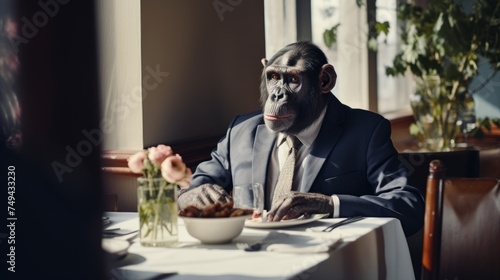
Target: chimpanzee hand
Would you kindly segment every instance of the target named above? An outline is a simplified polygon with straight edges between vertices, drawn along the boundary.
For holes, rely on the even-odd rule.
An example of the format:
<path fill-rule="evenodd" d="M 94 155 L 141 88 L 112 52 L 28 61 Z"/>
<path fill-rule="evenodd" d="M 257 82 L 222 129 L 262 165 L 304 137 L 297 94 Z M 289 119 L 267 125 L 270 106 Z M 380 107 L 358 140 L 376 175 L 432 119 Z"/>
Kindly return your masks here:
<path fill-rule="evenodd" d="M 304 214 L 313 214 L 332 213 L 333 209 L 333 202 L 331 197 L 326 195 L 315 193 L 310 193 L 292 192 L 286 196 L 282 202 L 273 205 L 267 216 L 269 221 L 277 221 L 297 218 Z"/>
<path fill-rule="evenodd" d="M 184 209 L 188 206 L 195 206 L 199 208 L 204 208 L 209 205 L 219 202 L 220 203 L 226 203 L 232 201 L 231 196 L 220 186 L 213 184 L 204 184 L 183 193 L 178 197 L 178 205 L 180 210 Z"/>

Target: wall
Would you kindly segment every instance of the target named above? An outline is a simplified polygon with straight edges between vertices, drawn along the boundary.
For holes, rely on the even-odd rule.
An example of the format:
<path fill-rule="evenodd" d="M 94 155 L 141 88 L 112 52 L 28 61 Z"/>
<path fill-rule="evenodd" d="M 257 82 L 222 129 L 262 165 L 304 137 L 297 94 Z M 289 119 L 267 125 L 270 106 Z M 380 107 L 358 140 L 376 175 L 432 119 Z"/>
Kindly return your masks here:
<path fill-rule="evenodd" d="M 143 131 L 142 116 L 141 63 L 140 0 L 107 0 L 105 1 L 96 1 L 98 16 L 100 74 L 101 102 L 101 131 L 104 135 L 103 150 L 118 149 L 143 149 L 142 129 Z"/>
<path fill-rule="evenodd" d="M 259 108 L 259 81 L 262 68 L 260 61 L 265 55 L 264 12 L 263 1 L 204 1 L 142 0 L 141 5 L 142 77 L 152 76 L 143 80 L 143 134 L 145 147 L 161 143 L 170 144 L 187 140 L 224 134 L 230 121 L 235 115 L 253 111 Z"/>
<path fill-rule="evenodd" d="M 171 145 L 191 166 L 206 158 L 215 146 L 219 136 L 224 134 L 231 119 L 237 115 L 259 109 L 259 89 L 262 66 L 260 60 L 265 57 L 264 1 L 219 1 L 129 0 L 98 1 L 100 18 L 101 82 L 104 118 L 113 128 L 110 133 L 106 133 L 103 157 L 105 194 L 118 194 L 118 211 L 137 211 L 136 190 L 136 176 L 126 169 L 126 159 L 132 151 L 161 143 Z"/>
<path fill-rule="evenodd" d="M 478 65 L 479 73 L 473 80 L 469 88 L 470 91 L 474 93 L 475 108 L 476 112 L 476 117 L 481 118 L 489 117 L 490 118 L 500 118 L 500 74 L 496 74 L 490 82 L 492 71 L 488 59 L 480 58 Z M 471 11 L 473 6 L 474 0 L 462 0 L 466 11 Z"/>
<path fill-rule="evenodd" d="M 491 81 L 487 82 L 491 78 L 492 71 L 487 61 L 481 59 L 479 66 L 479 75 L 475 78 L 471 84 L 470 88 L 473 92 L 476 88 L 481 87 L 481 89 L 474 95 L 474 99 L 476 107 L 476 114 L 478 118 L 482 118 L 486 117 L 493 118 L 500 118 L 500 73 L 496 74 Z M 480 86 L 487 81 L 486 86 Z"/>
<path fill-rule="evenodd" d="M 16 152 L 5 152 L 0 146 L 0 167 L 2 171 L 4 212 L 10 211 L 12 220 L 3 218 L 0 249 L 3 261 L 1 279 L 110 279 L 105 271 L 107 263 L 102 247 L 101 174 L 99 167 L 101 152 L 100 147 L 87 137 L 87 131 L 98 128 L 99 122 L 99 93 L 95 1 L 8 1 L 13 10 L 9 22 L 0 17 L 2 32 L 5 24 L 10 28 L 2 36 L 15 34 L 15 41 L 2 40 L 0 63 L 18 66 L 18 71 L 13 71 L 15 81 L 12 85 L 16 91 L 20 106 L 16 114 L 21 120 L 22 144 Z M 9 50 L 14 46 L 17 57 L 8 57 L 13 61 L 18 61 L 19 65 L 3 58 L 4 52 Z M 9 240 L 7 243 L 7 224 L 10 230 Z M 0 95 L 7 85 L 1 84 Z M 89 265 L 85 269 L 82 264 Z"/>

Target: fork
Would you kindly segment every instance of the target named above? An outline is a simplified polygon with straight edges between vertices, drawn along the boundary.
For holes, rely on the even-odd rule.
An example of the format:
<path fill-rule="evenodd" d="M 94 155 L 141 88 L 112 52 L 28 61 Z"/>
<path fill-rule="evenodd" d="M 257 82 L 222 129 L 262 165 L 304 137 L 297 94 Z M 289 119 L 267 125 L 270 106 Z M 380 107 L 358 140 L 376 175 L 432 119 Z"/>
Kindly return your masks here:
<path fill-rule="evenodd" d="M 340 226 L 344 225 L 358 221 L 362 219 L 364 219 L 364 217 L 360 216 L 354 216 L 341 221 L 337 223 L 331 225 L 322 230 L 324 232 L 330 232 L 334 229 Z"/>

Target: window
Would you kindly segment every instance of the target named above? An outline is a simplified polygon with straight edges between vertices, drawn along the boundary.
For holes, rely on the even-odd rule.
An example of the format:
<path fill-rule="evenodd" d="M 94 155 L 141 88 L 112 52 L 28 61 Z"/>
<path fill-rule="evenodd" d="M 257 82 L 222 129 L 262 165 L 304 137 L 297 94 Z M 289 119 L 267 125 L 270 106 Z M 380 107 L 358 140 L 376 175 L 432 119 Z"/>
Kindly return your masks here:
<path fill-rule="evenodd" d="M 367 18 L 366 6 L 358 7 L 355 0 L 310 0 L 311 10 L 310 19 L 311 35 L 309 39 L 323 50 L 331 63 L 335 68 L 338 76 L 337 85 L 332 92 L 344 103 L 355 108 L 368 109 L 369 100 L 368 85 L 369 76 L 368 67 L 367 32 Z M 376 16 L 379 21 L 389 21 L 391 26 L 389 35 L 379 37 L 379 48 L 377 55 L 376 80 L 378 85 L 376 91 L 378 103 L 377 112 L 382 113 L 388 113 L 409 107 L 408 98 L 411 88 L 407 78 L 401 77 L 397 78 L 385 76 L 385 66 L 390 64 L 399 47 L 397 34 L 398 30 L 396 14 L 396 0 L 377 0 Z M 269 56 L 286 44 L 297 41 L 297 2 L 292 0 L 282 0 L 280 1 L 265 1 L 266 47 L 266 52 Z M 337 42 L 329 48 L 324 44 L 323 35 L 324 30 L 329 29 L 340 22 L 337 32 Z"/>
<path fill-rule="evenodd" d="M 412 90 L 412 84 L 406 77 L 389 77 L 385 75 L 385 65 L 391 65 L 393 59 L 397 53 L 400 47 L 398 32 L 398 25 L 396 12 L 397 4 L 397 0 L 377 0 L 376 15 L 378 22 L 388 21 L 391 27 L 387 36 L 378 36 L 379 48 L 377 54 L 377 72 L 378 86 L 377 90 L 378 96 L 378 111 L 382 113 L 395 111 L 404 107 L 408 107 L 409 101 L 409 94 Z"/>

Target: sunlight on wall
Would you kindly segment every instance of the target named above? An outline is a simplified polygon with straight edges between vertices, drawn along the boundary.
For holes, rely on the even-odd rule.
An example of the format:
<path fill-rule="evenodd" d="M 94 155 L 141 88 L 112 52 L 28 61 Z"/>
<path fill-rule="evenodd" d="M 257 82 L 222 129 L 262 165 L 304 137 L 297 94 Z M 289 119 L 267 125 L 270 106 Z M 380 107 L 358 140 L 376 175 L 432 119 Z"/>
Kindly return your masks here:
<path fill-rule="evenodd" d="M 107 0 L 105 1 L 97 1 L 99 22 L 99 41 L 101 81 L 101 109 L 102 113 L 100 129 L 104 136 L 103 149 L 143 149 L 142 100 L 142 77 L 141 65 L 140 0 Z"/>

